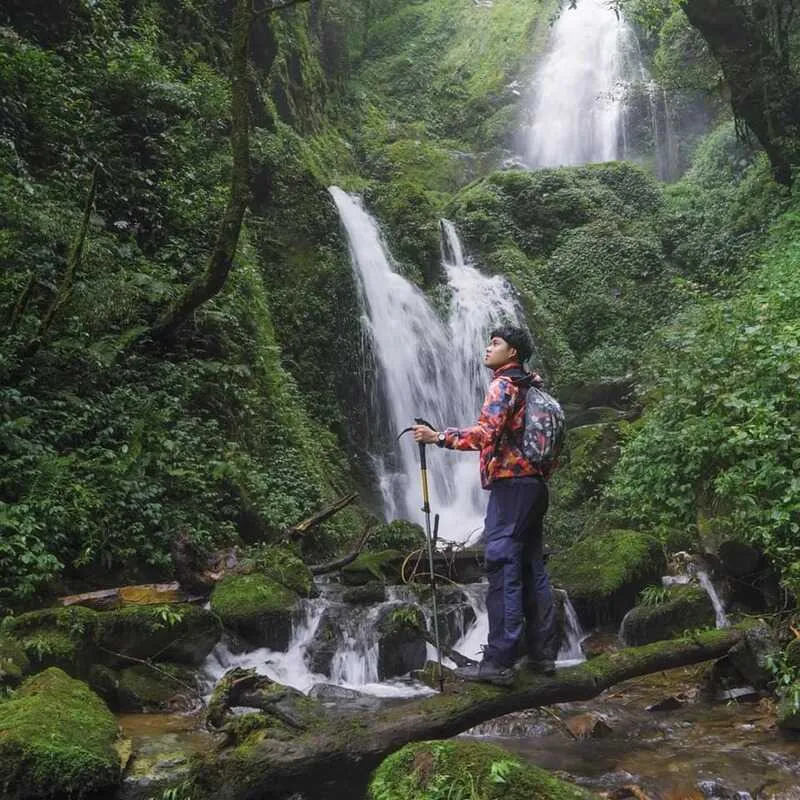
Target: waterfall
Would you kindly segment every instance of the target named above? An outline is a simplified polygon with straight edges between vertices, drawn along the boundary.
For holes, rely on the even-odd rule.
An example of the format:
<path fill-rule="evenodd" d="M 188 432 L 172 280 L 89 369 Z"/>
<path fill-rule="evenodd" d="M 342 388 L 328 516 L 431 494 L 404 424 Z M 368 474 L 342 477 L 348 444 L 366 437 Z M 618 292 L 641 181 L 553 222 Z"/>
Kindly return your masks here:
<path fill-rule="evenodd" d="M 729 623 L 721 600 L 707 573 L 698 569 L 696 574 L 698 581 L 707 593 L 714 609 L 715 613 L 716 628 L 724 628 L 728 627 Z"/>
<path fill-rule="evenodd" d="M 490 375 L 482 365 L 482 355 L 491 327 L 504 322 L 520 322 L 512 287 L 504 278 L 485 276 L 466 260 L 453 224 L 443 220 L 443 263 L 452 297 L 447 320 L 442 320 L 423 292 L 397 273 L 376 221 L 367 213 L 360 198 L 335 187 L 330 188 L 345 230 L 363 307 L 362 323 L 375 359 L 378 397 L 383 410 L 383 423 L 392 435 L 412 424 L 415 417 L 423 417 L 438 427 L 472 425 L 476 419 Z M 482 528 L 486 499 L 479 485 L 477 454 L 441 452 L 431 447 L 427 450 L 432 510 L 441 516 L 440 533 L 446 539 L 463 543 Z M 382 438 L 394 450 L 373 453 L 387 518 L 403 517 L 422 522 L 417 448 L 410 435 L 395 443 L 393 435 Z"/>
<path fill-rule="evenodd" d="M 554 26 L 550 46 L 535 76 L 530 111 L 530 124 L 526 132 L 523 153 L 524 163 L 533 168 L 613 160 L 618 157 L 621 137 L 622 105 L 621 98 L 626 70 L 625 54 L 632 37 L 631 28 L 609 8 L 605 0 L 581 0 L 575 8 L 564 8 Z"/>

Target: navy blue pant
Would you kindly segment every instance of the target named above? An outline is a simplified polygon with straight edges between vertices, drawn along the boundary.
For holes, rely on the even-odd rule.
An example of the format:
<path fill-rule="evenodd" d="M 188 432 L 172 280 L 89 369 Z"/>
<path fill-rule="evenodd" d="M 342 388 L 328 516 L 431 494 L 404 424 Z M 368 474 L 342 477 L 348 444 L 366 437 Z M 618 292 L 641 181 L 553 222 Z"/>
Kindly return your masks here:
<path fill-rule="evenodd" d="M 489 584 L 487 602 L 489 627 L 488 644 L 483 656 L 500 665 L 511 666 L 521 656 L 527 653 L 532 658 L 554 660 L 557 654 L 556 620 L 551 587 L 543 559 L 543 521 L 548 505 L 548 489 L 545 481 L 534 477 L 521 477 L 495 481 L 492 485 L 485 522 L 485 558 Z"/>

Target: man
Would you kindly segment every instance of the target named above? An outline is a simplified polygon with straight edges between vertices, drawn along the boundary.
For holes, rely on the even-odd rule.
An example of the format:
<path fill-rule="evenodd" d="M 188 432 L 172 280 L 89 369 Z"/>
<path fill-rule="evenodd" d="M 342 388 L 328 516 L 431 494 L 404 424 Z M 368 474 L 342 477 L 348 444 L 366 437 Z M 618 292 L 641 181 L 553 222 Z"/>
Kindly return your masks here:
<path fill-rule="evenodd" d="M 448 428 L 440 433 L 420 424 L 413 429 L 416 441 L 456 450 L 480 450 L 481 483 L 490 493 L 484 529 L 485 559 L 489 583 L 487 598 L 489 625 L 488 640 L 481 663 L 455 671 L 460 678 L 506 685 L 513 681 L 515 663 L 527 660 L 527 666 L 538 673 L 553 674 L 556 651 L 555 613 L 551 589 L 543 558 L 543 521 L 548 505 L 547 475 L 525 458 L 520 448 L 525 427 L 525 393 L 531 385 L 541 385 L 540 376 L 522 371 L 522 366 L 532 353 L 532 346 L 526 331 L 508 326 L 493 330 L 485 352 L 484 365 L 494 371 L 476 426 L 462 429 Z"/>

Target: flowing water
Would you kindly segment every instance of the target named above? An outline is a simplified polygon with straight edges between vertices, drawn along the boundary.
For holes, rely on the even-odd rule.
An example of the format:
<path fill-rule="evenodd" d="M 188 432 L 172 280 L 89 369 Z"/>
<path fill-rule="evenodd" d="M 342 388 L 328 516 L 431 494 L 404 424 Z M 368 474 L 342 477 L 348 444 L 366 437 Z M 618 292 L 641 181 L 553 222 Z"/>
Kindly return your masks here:
<path fill-rule="evenodd" d="M 523 133 L 522 156 L 527 167 L 536 168 L 614 160 L 623 155 L 624 127 L 624 98 L 627 82 L 636 72 L 636 65 L 631 66 L 631 54 L 636 52 L 634 37 L 629 25 L 611 9 L 605 0 L 580 0 L 574 8 L 564 7 L 553 28 L 547 53 L 535 73 L 529 110 L 529 123 Z"/>
<path fill-rule="evenodd" d="M 440 317 L 425 294 L 397 272 L 376 220 L 366 211 L 360 198 L 333 186 L 329 189 L 340 213 L 360 291 L 363 309 L 362 322 L 375 361 L 376 402 L 389 430 L 400 432 L 420 416 L 439 428 L 474 424 L 490 375 L 482 365 L 483 349 L 493 325 L 520 320 L 511 284 L 500 276 L 486 277 L 465 259 L 453 225 L 443 220 L 443 266 L 447 276 L 450 302 L 445 319 Z M 427 449 L 432 509 L 441 516 L 441 535 L 450 541 L 464 542 L 482 529 L 486 498 L 479 484 L 477 455 Z M 396 442 L 389 438 L 390 449 L 373 453 L 387 518 L 405 517 L 422 523 L 418 451 L 410 435 Z"/>
<path fill-rule="evenodd" d="M 697 579 L 708 595 L 714 609 L 717 628 L 723 628 L 728 627 L 729 623 L 721 599 L 706 572 L 699 570 L 697 572 Z"/>

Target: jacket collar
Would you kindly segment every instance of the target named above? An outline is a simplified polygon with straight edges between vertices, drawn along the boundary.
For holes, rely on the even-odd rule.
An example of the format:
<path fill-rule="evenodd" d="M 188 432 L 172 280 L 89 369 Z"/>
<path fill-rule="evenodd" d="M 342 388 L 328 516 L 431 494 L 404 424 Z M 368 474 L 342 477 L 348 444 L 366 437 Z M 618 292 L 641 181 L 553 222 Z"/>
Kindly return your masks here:
<path fill-rule="evenodd" d="M 493 379 L 504 375 L 510 372 L 522 373 L 523 371 L 519 362 L 514 361 L 504 365 L 495 370 L 493 374 Z M 519 377 L 517 374 L 513 377 Z"/>

